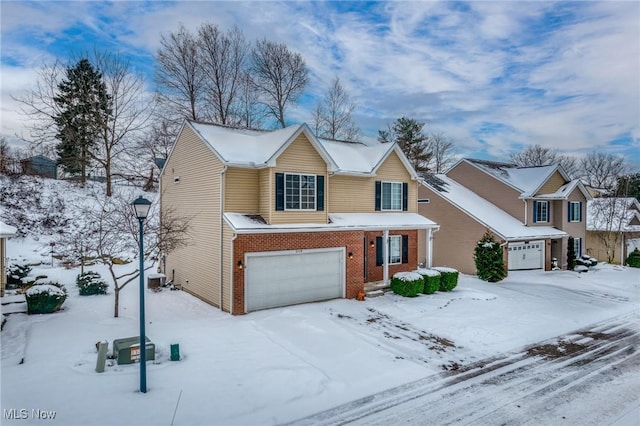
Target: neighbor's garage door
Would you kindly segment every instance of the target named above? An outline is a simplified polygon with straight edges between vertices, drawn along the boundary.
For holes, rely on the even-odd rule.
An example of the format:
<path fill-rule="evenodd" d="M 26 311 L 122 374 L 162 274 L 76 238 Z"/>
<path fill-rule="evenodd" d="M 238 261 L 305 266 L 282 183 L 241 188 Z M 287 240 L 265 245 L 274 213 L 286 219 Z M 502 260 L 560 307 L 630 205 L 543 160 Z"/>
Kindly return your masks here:
<path fill-rule="evenodd" d="M 332 248 L 328 249 L 301 250 L 278 252 L 247 253 L 246 258 L 245 283 L 245 300 L 247 312 L 301 303 L 344 297 L 345 277 L 344 248 Z"/>
<path fill-rule="evenodd" d="M 543 253 L 544 241 L 532 241 L 534 242 L 520 243 L 510 243 L 508 246 L 508 269 L 511 270 L 538 269 L 542 268 L 544 255 Z"/>

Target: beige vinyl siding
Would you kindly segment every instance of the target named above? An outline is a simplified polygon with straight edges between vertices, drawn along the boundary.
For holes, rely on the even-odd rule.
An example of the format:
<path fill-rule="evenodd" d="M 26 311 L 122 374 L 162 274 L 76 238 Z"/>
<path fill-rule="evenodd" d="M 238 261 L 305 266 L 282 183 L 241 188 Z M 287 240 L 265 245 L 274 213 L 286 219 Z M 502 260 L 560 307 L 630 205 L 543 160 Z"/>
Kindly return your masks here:
<path fill-rule="evenodd" d="M 271 169 L 271 180 L 273 184 L 270 189 L 274 194 L 270 202 L 270 224 L 297 223 L 328 223 L 328 217 L 326 205 L 327 181 L 326 177 L 327 173 L 327 164 L 302 132 L 285 150 L 276 160 L 276 167 Z M 299 211 L 293 210 L 279 211 L 275 211 L 275 173 L 294 173 L 325 176 L 325 211 Z"/>
<path fill-rule="evenodd" d="M 267 223 L 271 223 L 271 211 L 275 196 L 275 181 L 273 178 L 272 170 L 270 169 L 261 169 L 259 172 L 259 190 L 260 192 L 259 207 L 258 211 Z"/>
<path fill-rule="evenodd" d="M 542 194 L 546 194 L 555 193 L 563 184 L 567 183 L 562 176 L 557 170 L 549 178 L 542 186 L 536 195 Z"/>
<path fill-rule="evenodd" d="M 233 254 L 233 231 L 226 222 L 223 222 L 223 226 L 222 263 L 221 267 L 222 271 L 222 310 L 230 313 L 231 301 L 232 276 L 234 269 L 234 264 L 232 256 Z"/>
<path fill-rule="evenodd" d="M 411 180 L 411 176 L 395 152 L 392 152 L 382 165 L 378 169 L 375 177 L 366 177 L 339 175 L 331 176 L 329 180 L 329 212 L 351 213 L 375 212 L 375 181 L 401 182 L 408 183 L 408 212 L 417 212 L 417 182 Z"/>
<path fill-rule="evenodd" d="M 221 162 L 186 124 L 165 166 L 161 179 L 161 205 L 163 209 L 172 209 L 175 215 L 191 217 L 191 237 L 189 245 L 167 254 L 167 279 L 175 278 L 175 283 L 181 285 L 187 291 L 216 306 L 220 306 L 220 253 L 221 239 L 220 176 L 223 166 Z M 179 184 L 173 181 L 179 176 Z"/>
<path fill-rule="evenodd" d="M 225 191 L 224 212 L 255 213 L 259 212 L 260 198 L 259 171 L 254 169 L 236 168 L 229 168 L 225 174 Z"/>
<path fill-rule="evenodd" d="M 524 203 L 519 197 L 521 193 L 474 166 L 464 161 L 462 161 L 454 168 L 445 174 L 474 192 L 483 198 L 520 220 L 524 222 L 524 217 L 525 207 Z"/>
<path fill-rule="evenodd" d="M 560 213 L 561 224 L 560 228 L 575 238 L 582 238 L 584 255 L 586 252 L 586 207 L 587 203 L 584 195 L 578 188 L 574 188 L 567 198 L 567 200 L 562 200 L 558 202 L 561 204 L 561 215 Z M 569 222 L 568 217 L 569 201 L 578 202 L 582 202 L 582 221 L 578 222 Z"/>
<path fill-rule="evenodd" d="M 421 185 L 419 189 L 420 198 L 429 198 L 431 203 L 419 204 L 419 213 L 440 225 L 440 231 L 433 233 L 433 266 L 445 266 L 452 267 L 463 273 L 472 275 L 476 273 L 475 263 L 473 258 L 475 247 L 486 231 L 486 228 L 461 210 L 444 199 L 436 192 Z"/>
<path fill-rule="evenodd" d="M 6 285 L 6 274 L 3 272 L 6 271 L 5 266 L 5 253 L 6 247 L 5 238 L 0 238 L 0 296 L 4 296 L 4 293 Z"/>

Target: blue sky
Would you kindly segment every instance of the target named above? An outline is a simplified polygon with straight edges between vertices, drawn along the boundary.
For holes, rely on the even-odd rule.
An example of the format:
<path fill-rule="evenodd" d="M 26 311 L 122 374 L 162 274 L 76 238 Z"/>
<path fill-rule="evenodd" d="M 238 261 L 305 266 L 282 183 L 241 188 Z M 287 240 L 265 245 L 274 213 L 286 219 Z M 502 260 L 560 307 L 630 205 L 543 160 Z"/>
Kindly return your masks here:
<path fill-rule="evenodd" d="M 533 143 L 578 156 L 594 150 L 623 155 L 640 170 L 640 3 L 632 1 L 616 2 L 430 2 L 270 2 L 154 1 L 0 2 L 1 25 L 1 134 L 13 143 L 16 134 L 28 135 L 23 120 L 12 97 L 32 87 L 39 65 L 96 48 L 124 53 L 139 70 L 149 75 L 148 90 L 153 91 L 153 60 L 161 35 L 178 29 L 180 23 L 193 30 L 206 21 L 227 29 L 237 25 L 251 41 L 264 37 L 285 44 L 304 55 L 312 78 L 302 104 L 288 112 L 288 121 L 297 123 L 310 120 L 312 105 L 337 75 L 356 104 L 355 119 L 366 136 L 374 140 L 378 131 L 402 115 L 426 122 L 425 131 L 443 133 L 454 141 L 460 156 L 505 160 L 511 152 Z"/>

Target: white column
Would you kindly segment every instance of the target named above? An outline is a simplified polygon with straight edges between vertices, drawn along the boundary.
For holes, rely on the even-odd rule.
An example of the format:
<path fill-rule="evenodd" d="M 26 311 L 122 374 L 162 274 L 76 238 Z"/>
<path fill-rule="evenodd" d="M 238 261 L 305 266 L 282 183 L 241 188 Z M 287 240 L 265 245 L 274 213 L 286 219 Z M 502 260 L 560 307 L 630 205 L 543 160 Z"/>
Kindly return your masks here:
<path fill-rule="evenodd" d="M 432 240 L 433 236 L 432 235 L 432 230 L 430 227 L 427 231 L 427 248 L 426 246 L 427 254 L 427 262 L 426 267 L 431 269 L 432 265 L 432 253 L 433 245 Z"/>
<path fill-rule="evenodd" d="M 386 228 L 383 232 L 382 245 L 383 243 L 383 280 L 385 284 L 389 282 L 389 266 L 388 261 L 389 263 L 389 232 Z"/>

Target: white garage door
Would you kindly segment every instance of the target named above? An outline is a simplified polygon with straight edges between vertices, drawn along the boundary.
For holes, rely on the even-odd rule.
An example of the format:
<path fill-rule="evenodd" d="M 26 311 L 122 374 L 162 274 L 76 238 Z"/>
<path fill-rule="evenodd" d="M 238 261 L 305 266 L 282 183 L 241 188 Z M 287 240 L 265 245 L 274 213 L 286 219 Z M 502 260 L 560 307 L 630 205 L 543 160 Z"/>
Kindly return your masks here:
<path fill-rule="evenodd" d="M 251 253 L 246 254 L 245 285 L 245 303 L 247 312 L 301 303 L 344 297 L 345 277 L 345 263 L 344 248 L 301 250 L 292 251 Z"/>
<path fill-rule="evenodd" d="M 531 241 L 533 242 L 519 243 L 510 243 L 508 246 L 508 269 L 511 270 L 538 269 L 542 268 L 544 255 L 543 256 L 544 241 Z"/>

